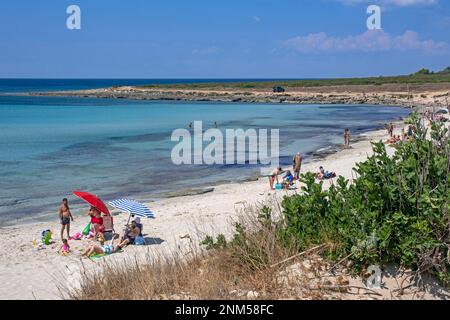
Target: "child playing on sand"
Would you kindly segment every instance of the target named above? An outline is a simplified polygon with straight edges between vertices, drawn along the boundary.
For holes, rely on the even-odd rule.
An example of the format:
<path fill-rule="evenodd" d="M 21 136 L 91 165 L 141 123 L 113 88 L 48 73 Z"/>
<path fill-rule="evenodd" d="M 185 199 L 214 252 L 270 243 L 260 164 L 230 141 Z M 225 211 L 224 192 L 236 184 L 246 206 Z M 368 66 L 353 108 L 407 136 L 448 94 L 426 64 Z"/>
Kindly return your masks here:
<path fill-rule="evenodd" d="M 66 255 L 70 253 L 70 247 L 68 243 L 68 241 L 67 239 L 63 239 L 62 241 L 63 243 L 60 248 L 59 247 L 58 253 L 62 255 Z"/>
<path fill-rule="evenodd" d="M 59 213 L 58 213 L 60 221 L 61 221 L 61 229 L 60 236 L 61 234 L 61 239 L 63 239 L 63 235 L 65 228 L 67 232 L 67 238 L 70 238 L 70 222 L 74 220 L 69 207 L 68 200 L 67 198 L 64 198 L 59 208 Z"/>

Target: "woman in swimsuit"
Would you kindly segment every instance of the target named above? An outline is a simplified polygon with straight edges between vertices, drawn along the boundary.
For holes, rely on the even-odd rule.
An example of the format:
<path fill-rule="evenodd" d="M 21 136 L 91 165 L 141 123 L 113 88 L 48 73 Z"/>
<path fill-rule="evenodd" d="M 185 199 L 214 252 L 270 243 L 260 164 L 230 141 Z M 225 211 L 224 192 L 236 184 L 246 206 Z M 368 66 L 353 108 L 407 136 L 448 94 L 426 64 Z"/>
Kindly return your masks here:
<path fill-rule="evenodd" d="M 91 224 L 93 228 L 94 234 L 94 238 L 97 238 L 99 231 L 100 227 L 103 226 L 103 218 L 102 218 L 100 210 L 99 210 L 95 207 L 91 206 L 89 211 L 88 214 L 91 218 Z"/>
<path fill-rule="evenodd" d="M 349 147 L 350 139 L 350 132 L 348 128 L 347 127 L 344 131 L 344 147 Z"/>
<path fill-rule="evenodd" d="M 121 248 L 129 244 L 134 244 L 135 238 L 141 234 L 141 230 L 140 229 L 137 225 L 136 221 L 132 221 L 130 225 L 128 230 L 125 233 L 123 237 L 122 237 L 118 246 L 119 247 Z"/>

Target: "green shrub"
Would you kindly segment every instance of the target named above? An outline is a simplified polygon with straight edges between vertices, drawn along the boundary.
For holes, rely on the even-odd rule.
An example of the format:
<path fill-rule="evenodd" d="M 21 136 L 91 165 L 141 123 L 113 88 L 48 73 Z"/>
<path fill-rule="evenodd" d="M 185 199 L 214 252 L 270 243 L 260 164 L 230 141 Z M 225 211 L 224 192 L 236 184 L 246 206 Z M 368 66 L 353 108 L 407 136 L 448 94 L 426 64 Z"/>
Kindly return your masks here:
<path fill-rule="evenodd" d="M 383 142 L 373 143 L 373 155 L 363 162 L 357 164 L 355 170 L 358 176 L 350 183 L 341 176 L 328 190 L 323 190 L 323 182 L 315 182 L 314 176 L 310 173 L 303 175 L 304 193 L 284 198 L 282 205 L 284 212 L 284 224 L 278 231 L 286 244 L 294 241 L 297 246 L 304 249 L 316 244 L 329 243 L 328 255 L 334 259 L 350 256 L 358 269 L 373 263 L 396 262 L 419 271 L 430 271 L 435 273 L 446 283 L 450 278 L 449 267 L 450 225 L 449 221 L 450 197 L 449 185 L 450 157 L 449 131 L 441 124 L 433 124 L 430 139 L 425 139 L 426 129 L 420 127 L 418 118 L 415 114 L 410 121 L 415 127 L 415 137 L 409 141 L 399 143 L 393 156 L 388 156 Z"/>

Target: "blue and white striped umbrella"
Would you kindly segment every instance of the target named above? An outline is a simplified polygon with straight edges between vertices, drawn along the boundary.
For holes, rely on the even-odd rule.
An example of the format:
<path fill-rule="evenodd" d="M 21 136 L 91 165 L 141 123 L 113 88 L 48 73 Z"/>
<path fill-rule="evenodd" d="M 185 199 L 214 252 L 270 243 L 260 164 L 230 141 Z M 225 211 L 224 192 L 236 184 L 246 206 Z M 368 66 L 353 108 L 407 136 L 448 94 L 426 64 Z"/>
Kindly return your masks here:
<path fill-rule="evenodd" d="M 110 201 L 109 204 L 113 207 L 134 215 L 146 218 L 155 218 L 154 213 L 145 205 L 136 201 L 127 199 L 118 199 L 116 200 Z"/>

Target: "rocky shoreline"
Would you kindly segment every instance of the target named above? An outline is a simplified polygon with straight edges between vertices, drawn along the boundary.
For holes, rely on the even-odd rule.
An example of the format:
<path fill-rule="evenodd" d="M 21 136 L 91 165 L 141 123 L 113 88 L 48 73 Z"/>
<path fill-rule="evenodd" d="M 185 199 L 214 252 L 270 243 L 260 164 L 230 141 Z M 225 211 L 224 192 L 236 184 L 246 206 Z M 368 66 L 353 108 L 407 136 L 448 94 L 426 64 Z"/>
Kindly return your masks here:
<path fill-rule="evenodd" d="M 297 88 L 281 93 L 274 93 L 267 90 L 239 90 L 193 89 L 180 89 L 168 87 L 150 87 L 152 88 L 127 86 L 98 89 L 65 91 L 43 92 L 31 92 L 25 94 L 31 96 L 48 96 L 94 98 L 172 101 L 205 102 L 274 103 L 305 104 L 354 104 L 387 105 L 408 107 L 419 106 L 430 106 L 441 107 L 448 106 L 450 98 L 450 84 L 443 83 L 438 85 L 418 85 L 413 87 L 397 85 L 369 86 L 370 85 L 322 87 Z"/>

